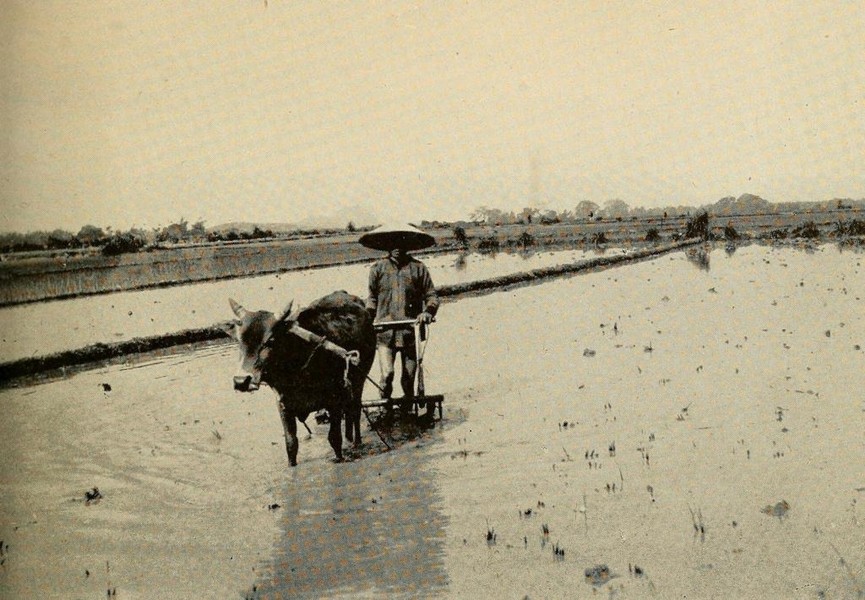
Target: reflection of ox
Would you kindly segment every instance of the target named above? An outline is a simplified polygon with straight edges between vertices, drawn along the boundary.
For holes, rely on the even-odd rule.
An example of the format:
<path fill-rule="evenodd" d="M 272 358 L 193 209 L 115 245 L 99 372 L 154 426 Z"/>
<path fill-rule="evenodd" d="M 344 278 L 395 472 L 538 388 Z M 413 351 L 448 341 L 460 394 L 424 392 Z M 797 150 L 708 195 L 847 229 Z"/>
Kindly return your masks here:
<path fill-rule="evenodd" d="M 371 318 L 361 299 L 343 292 L 335 292 L 316 301 L 296 314 L 291 314 L 291 304 L 280 319 L 265 311 L 249 311 L 230 299 L 231 308 L 238 317 L 230 333 L 239 343 L 243 375 L 234 378 L 235 390 L 252 391 L 264 382 L 278 393 L 280 414 L 284 427 L 288 457 L 292 467 L 297 464 L 298 441 L 296 419 L 303 422 L 311 412 L 326 408 L 330 421 L 329 440 L 338 460 L 342 460 L 342 439 L 340 425 L 344 415 L 346 438 L 357 446 L 360 442 L 361 399 L 364 381 L 374 360 L 376 339 Z"/>

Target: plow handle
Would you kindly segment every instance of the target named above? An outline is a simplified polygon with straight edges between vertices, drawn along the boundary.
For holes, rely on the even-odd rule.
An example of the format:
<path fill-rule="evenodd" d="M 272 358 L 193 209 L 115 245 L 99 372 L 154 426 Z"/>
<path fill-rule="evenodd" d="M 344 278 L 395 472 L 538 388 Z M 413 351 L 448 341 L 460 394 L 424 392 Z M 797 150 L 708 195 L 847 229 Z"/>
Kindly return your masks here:
<path fill-rule="evenodd" d="M 374 321 L 373 326 L 376 331 L 383 331 L 393 329 L 404 329 L 413 328 L 417 323 L 418 325 L 417 319 L 402 319 L 404 320 L 384 321 Z M 434 317 L 432 322 L 436 322 Z"/>
<path fill-rule="evenodd" d="M 422 354 L 420 346 L 421 342 L 421 324 L 417 320 L 414 324 L 416 359 L 416 380 L 417 388 L 416 395 L 421 397 L 425 395 L 424 385 L 423 368 L 422 360 L 423 360 Z"/>

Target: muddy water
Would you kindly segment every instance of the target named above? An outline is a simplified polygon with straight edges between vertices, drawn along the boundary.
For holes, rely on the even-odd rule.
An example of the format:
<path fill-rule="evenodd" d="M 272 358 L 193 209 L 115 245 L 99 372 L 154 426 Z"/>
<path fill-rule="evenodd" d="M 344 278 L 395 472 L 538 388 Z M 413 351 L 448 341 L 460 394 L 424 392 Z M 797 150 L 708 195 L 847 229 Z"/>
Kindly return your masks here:
<path fill-rule="evenodd" d="M 442 462 L 441 480 L 452 532 L 447 553 L 451 588 L 465 597 L 484 596 L 496 589 L 513 589 L 516 597 L 588 596 L 583 570 L 605 563 L 616 576 L 605 588 L 630 597 L 819 597 L 850 597 L 865 584 L 862 501 L 865 472 L 865 409 L 860 392 L 865 384 L 865 321 L 862 255 L 839 254 L 830 247 L 814 254 L 750 247 L 729 257 L 721 251 L 712 252 L 708 271 L 681 254 L 598 274 L 461 303 L 441 330 L 438 348 L 451 347 L 446 371 L 463 364 L 467 424 L 445 436 L 448 447 L 468 450 L 469 456 Z M 783 520 L 762 514 L 761 509 L 785 499 L 792 508 Z M 854 579 L 840 565 L 833 545 L 857 571 Z M 495 548 L 486 547 L 487 520 L 498 536 Z M 556 560 L 549 546 L 558 542 L 566 551 L 563 560 Z M 643 577 L 630 576 L 628 563 L 640 565 Z"/>
<path fill-rule="evenodd" d="M 428 390 L 446 395 L 445 420 L 429 430 L 411 430 L 408 424 L 384 433 L 395 447 L 390 453 L 366 426 L 364 445 L 353 462 L 332 465 L 324 425 L 301 443 L 299 467 L 287 468 L 273 398 L 268 389 L 244 396 L 228 390 L 235 356 L 228 346 L 148 364 L 81 373 L 70 380 L 0 392 L 2 471 L 0 537 L 9 545 L 0 577 L 0 596 L 90 597 L 114 585 L 119 597 L 525 597 L 622 597 L 854 598 L 865 589 L 865 437 L 865 366 L 864 257 L 825 247 L 813 253 L 753 246 L 728 255 L 720 248 L 701 258 L 681 252 L 651 261 L 445 304 L 426 354 Z M 584 571 L 605 564 L 610 577 L 587 582 Z M 97 485 L 105 498 L 85 507 L 83 493 Z"/>
<path fill-rule="evenodd" d="M 238 394 L 230 390 L 235 350 L 225 346 L 182 356 L 81 373 L 68 380 L 1 392 L 0 453 L 0 537 L 5 547 L 0 575 L 0 597 L 78 598 L 99 597 L 116 588 L 119 598 L 231 598 L 268 590 L 294 597 L 365 593 L 418 597 L 447 586 L 443 557 L 446 521 L 442 512 L 430 456 L 421 450 L 441 437 L 437 431 L 418 431 L 389 442 L 396 449 L 391 454 L 369 430 L 362 448 L 352 451 L 354 462 L 333 464 L 325 426 L 311 422 L 315 436 L 301 436 L 301 468 L 288 469 L 274 397 L 268 389 L 254 394 Z M 84 497 L 97 487 L 102 499 L 88 504 Z M 405 571 L 406 561 L 424 566 L 420 572 Z"/>
<path fill-rule="evenodd" d="M 226 300 L 231 296 L 251 308 L 280 312 L 292 298 L 300 306 L 334 290 L 343 289 L 362 297 L 366 295 L 369 264 L 352 265 L 141 291 L 124 292 L 37 304 L 0 308 L 0 328 L 3 343 L 0 347 L 0 362 L 77 348 L 96 343 L 107 343 L 213 325 L 232 317 Z M 497 276 L 540 267 L 577 262 L 595 253 L 569 250 L 520 254 L 499 253 L 495 255 L 468 254 L 430 256 L 424 259 L 437 286 Z"/>
<path fill-rule="evenodd" d="M 279 439 L 274 406 L 257 398 L 210 394 L 201 380 L 201 373 L 214 374 L 225 367 L 224 355 L 200 354 L 136 368 L 122 368 L 84 373 L 72 379 L 6 394 L 2 397 L 3 499 L 0 535 L 7 545 L 5 569 L 0 576 L 0 597 L 105 597 L 108 589 L 118 588 L 118 597 L 135 598 L 172 597 L 225 597 L 222 593 L 254 580 L 256 560 L 267 555 L 278 516 L 266 510 L 284 484 L 285 470 L 272 454 L 270 439 Z M 85 505 L 85 492 L 96 486 L 104 497 L 97 503 Z M 257 465 L 255 478 L 245 476 L 250 464 Z M 110 381 L 112 391 L 104 392 L 101 383 Z"/>

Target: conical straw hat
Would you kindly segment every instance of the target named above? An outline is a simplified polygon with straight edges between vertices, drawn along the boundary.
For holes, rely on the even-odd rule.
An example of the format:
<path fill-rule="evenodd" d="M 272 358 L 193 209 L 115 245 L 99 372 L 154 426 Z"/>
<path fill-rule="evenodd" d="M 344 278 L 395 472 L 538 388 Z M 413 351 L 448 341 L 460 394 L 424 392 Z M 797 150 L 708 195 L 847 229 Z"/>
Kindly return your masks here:
<path fill-rule="evenodd" d="M 422 249 L 435 245 L 435 240 L 432 236 L 409 224 L 385 224 L 368 233 L 362 235 L 359 239 L 359 243 L 369 248 L 378 250 L 387 251 L 398 248 L 410 251 Z"/>

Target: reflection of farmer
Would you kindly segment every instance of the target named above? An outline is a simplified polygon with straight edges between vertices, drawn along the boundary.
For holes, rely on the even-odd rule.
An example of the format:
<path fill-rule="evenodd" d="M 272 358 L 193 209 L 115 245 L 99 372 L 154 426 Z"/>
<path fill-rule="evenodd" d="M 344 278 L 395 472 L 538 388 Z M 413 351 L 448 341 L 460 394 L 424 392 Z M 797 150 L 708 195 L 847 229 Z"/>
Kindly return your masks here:
<path fill-rule="evenodd" d="M 374 263 L 370 270 L 367 309 L 373 314 L 376 323 L 414 319 L 422 323 L 430 323 L 438 308 L 439 302 L 428 270 L 424 264 L 410 256 L 407 252 L 434 245 L 434 238 L 410 225 L 383 226 L 361 237 L 360 243 L 371 248 L 389 251 L 388 256 Z M 402 370 L 400 383 L 407 400 L 414 396 L 413 386 L 417 362 L 416 349 L 413 328 L 380 330 L 377 340 L 381 377 L 382 398 L 390 398 L 393 387 L 395 357 L 398 352 L 401 356 Z M 410 402 L 405 402 L 403 408 L 410 406 Z"/>

